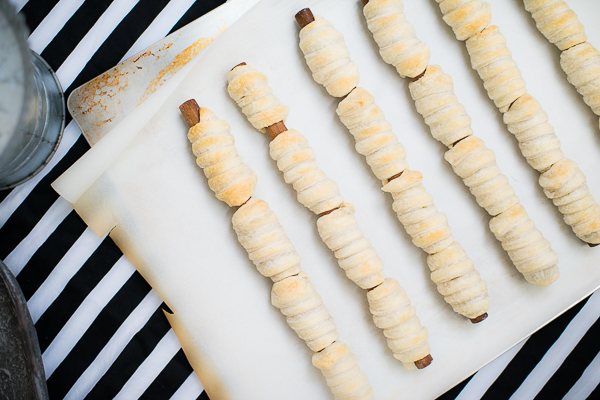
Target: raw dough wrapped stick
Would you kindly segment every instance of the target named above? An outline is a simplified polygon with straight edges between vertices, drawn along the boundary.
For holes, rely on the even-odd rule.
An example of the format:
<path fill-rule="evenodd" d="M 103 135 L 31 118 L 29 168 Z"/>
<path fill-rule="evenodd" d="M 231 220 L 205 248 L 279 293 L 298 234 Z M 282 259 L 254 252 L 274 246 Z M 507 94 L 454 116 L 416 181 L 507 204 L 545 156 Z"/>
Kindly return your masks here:
<path fill-rule="evenodd" d="M 450 149 L 444 157 L 451 164 L 456 174 L 460 176 L 475 197 L 479 205 L 486 209 L 489 214 L 495 217 L 490 223 L 490 227 L 517 268 L 530 283 L 540 286 L 546 286 L 558 279 L 557 256 L 526 214 L 508 181 L 496 165 L 494 152 L 484 146 L 484 142 L 472 135 L 454 143 L 446 144 Z M 458 102 L 453 92 L 453 85 L 451 77 L 443 73 L 439 66 L 429 66 L 423 77 L 409 84 L 409 88 L 419 113 L 424 117 L 426 123 L 432 127 L 441 124 L 453 125 L 453 119 L 445 116 L 444 110 Z M 495 228 L 494 220 L 508 221 L 509 227 L 499 231 Z M 519 209 L 521 217 L 517 220 L 506 217 L 513 214 L 515 209 Z M 515 240 L 514 235 L 522 233 L 529 240 Z M 516 228 L 527 225 L 527 230 L 522 232 Z"/>
<path fill-rule="evenodd" d="M 342 122 L 349 130 L 356 140 L 356 148 L 359 153 L 365 156 L 374 173 L 384 184 L 382 190 L 391 193 L 394 199 L 393 207 L 400 221 L 413 239 L 413 243 L 431 255 L 438 254 L 452 245 L 461 248 L 455 241 L 445 215 L 436 209 L 432 197 L 422 185 L 422 176 L 418 171 L 409 171 L 405 150 L 391 130 L 391 124 L 385 120 L 382 110 L 375 104 L 373 96 L 365 90 L 359 87 L 351 92 L 339 105 L 336 110 Z M 433 268 L 431 277 L 440 292 L 455 311 L 474 321 L 482 320 L 487 314 L 489 299 L 485 283 L 474 268 L 473 262 L 469 259 L 458 268 L 450 258 L 439 258 L 439 263 Z M 468 280 L 461 278 L 469 272 L 473 276 L 477 276 L 476 280 Z M 450 293 L 447 288 L 450 280 L 455 282 Z M 469 302 L 472 306 L 466 307 Z"/>
<path fill-rule="evenodd" d="M 256 184 L 257 176 L 243 161 L 242 157 L 238 155 L 237 150 L 234 146 L 234 139 L 230 132 L 230 127 L 225 121 L 219 120 L 209 109 L 200 109 L 200 118 L 202 122 L 192 126 L 188 133 L 188 138 L 192 144 L 192 151 L 197 158 L 196 162 L 203 170 L 208 180 L 209 187 L 215 192 L 217 198 L 225 202 L 230 206 L 240 206 L 253 194 Z"/>
<path fill-rule="evenodd" d="M 337 398 L 341 400 L 355 400 L 372 399 L 374 396 L 372 389 L 368 384 L 367 377 L 357 364 L 356 356 L 351 352 L 347 344 L 338 341 L 321 352 L 314 354 L 312 358 L 313 365 L 321 370 L 326 379 L 328 385 Z"/>
<path fill-rule="evenodd" d="M 305 55 L 308 65 L 312 72 L 313 77 L 316 81 L 324 86 L 329 94 L 335 97 L 342 97 L 358 85 L 359 77 L 358 66 L 349 59 L 349 53 L 345 45 L 343 37 L 328 21 L 319 16 L 317 16 L 314 22 L 309 28 L 305 29 L 300 33 L 301 41 L 300 46 Z"/>
<path fill-rule="evenodd" d="M 277 218 L 264 201 L 253 197 L 256 175 L 241 159 L 235 150 L 233 137 L 229 132 L 229 124 L 217 119 L 214 113 L 198 106 L 194 100 L 189 100 L 179 107 L 190 127 L 188 134 L 198 165 L 202 167 L 210 182 L 211 177 L 219 177 L 219 185 L 209 185 L 216 194 L 222 193 L 221 186 L 228 188 L 229 196 L 221 200 L 228 202 L 230 198 L 237 199 L 237 210 L 232 217 L 232 224 L 240 242 L 261 274 L 272 279 L 274 283 L 271 295 L 271 301 L 286 317 L 287 322 L 314 352 L 329 352 L 344 348 L 344 363 L 354 372 L 341 376 L 339 367 L 334 375 L 319 365 L 315 364 L 323 373 L 334 395 L 336 400 L 353 399 L 373 400 L 374 396 L 367 377 L 357 364 L 356 358 L 345 343 L 338 342 L 339 336 L 335 323 L 307 276 L 300 269 L 300 258 L 282 228 Z M 239 177 L 248 178 L 253 177 L 251 186 L 239 184 Z M 233 169 L 236 173 L 222 173 Z"/>
<path fill-rule="evenodd" d="M 403 4 L 401 0 L 370 0 L 363 10 L 367 21 L 368 27 L 379 47 L 381 56 L 385 62 L 394 66 L 402 77 L 406 76 L 414 78 L 424 71 L 429 61 L 430 53 L 428 45 L 417 38 L 414 28 L 407 20 L 403 12 Z"/>
<path fill-rule="evenodd" d="M 491 21 L 491 6 L 487 3 L 480 0 L 436 0 L 439 4 L 441 10 L 443 14 L 443 19 L 453 30 L 458 40 L 465 40 L 475 35 L 488 26 Z"/>
<path fill-rule="evenodd" d="M 454 241 L 446 216 L 435 208 L 432 196 L 422 187 L 422 175 L 415 171 L 409 171 L 405 150 L 391 129 L 391 125 L 385 119 L 382 111 L 375 103 L 372 95 L 362 88 L 358 87 L 353 89 L 339 105 L 336 111 L 341 120 L 355 138 L 357 151 L 366 157 L 367 162 L 376 176 L 384 185 L 383 190 L 391 193 L 394 199 L 393 207 L 408 233 L 412 236 L 414 244 L 430 254 L 440 253 L 453 244 L 459 248 L 459 244 Z M 457 266 L 453 261 L 441 260 L 432 271 L 431 277 L 446 300 L 456 312 L 467 317 L 474 323 L 484 320 L 487 316 L 489 301 L 486 285 L 475 270 L 472 261 Z M 386 21 L 406 20 L 394 14 L 402 11 L 402 5 L 394 1 L 377 1 L 384 11 L 378 12 L 374 6 L 366 13 L 374 17 L 372 25 L 381 25 Z M 309 9 L 304 9 L 295 17 L 303 29 L 300 34 L 302 48 L 302 32 L 315 22 Z M 464 274 L 470 274 L 478 279 L 463 279 Z M 414 29 L 403 26 L 404 29 L 414 33 Z M 454 285 L 448 286 L 448 281 L 454 281 Z M 448 287 L 452 287 L 450 294 Z"/>
<path fill-rule="evenodd" d="M 271 295 L 271 303 L 284 314 L 289 325 L 295 330 L 299 337 L 306 341 L 309 348 L 315 352 L 321 351 L 335 342 L 339 337 L 335 324 L 324 305 L 321 298 L 304 273 L 291 277 L 274 283 Z"/>
<path fill-rule="evenodd" d="M 368 293 L 368 298 L 370 310 L 373 315 L 376 326 L 383 330 L 389 346 L 394 353 L 394 357 L 402 362 L 409 369 L 415 368 L 410 361 L 416 358 L 429 357 L 429 347 L 426 342 L 428 335 L 426 329 L 421 326 L 414 307 L 410 306 L 410 302 L 403 288 L 393 279 L 387 277 L 384 283 Z"/>
<path fill-rule="evenodd" d="M 575 12 L 562 0 L 523 0 L 525 7 L 532 15 L 538 29 L 549 41 L 557 46 L 562 52 L 560 60 L 561 67 L 567 75 L 568 81 L 575 86 L 578 92 L 582 95 L 585 102 L 593 111 L 596 115 L 600 115 L 600 53 L 592 44 L 588 42 L 584 27 L 579 20 Z"/>
<path fill-rule="evenodd" d="M 526 10 L 530 12 L 536 23 L 538 30 L 552 43 L 556 45 L 559 49 L 563 51 L 587 41 L 587 37 L 584 27 L 579 21 L 575 12 L 571 10 L 565 2 L 561 0 L 523 0 Z"/>
<path fill-rule="evenodd" d="M 583 97 L 584 102 L 589 106 L 596 115 L 600 115 L 600 53 L 593 45 L 588 42 L 583 43 L 562 52 L 560 60 L 561 67 L 566 74 L 568 80 L 577 90 Z"/>
<path fill-rule="evenodd" d="M 297 193 L 299 202 L 321 217 L 317 221 L 319 233 L 323 241 L 334 253 L 339 264 L 349 278 L 363 289 L 372 290 L 382 285 L 384 281 L 382 261 L 368 239 L 364 237 L 354 216 L 354 209 L 352 205 L 344 202 L 337 186 L 317 165 L 315 152 L 309 146 L 305 137 L 296 130 L 288 130 L 283 121 L 270 121 L 270 125 L 254 126 L 258 129 L 265 129 L 272 138 L 270 145 L 270 155 L 277 163 L 278 169 L 283 172 L 286 183 L 292 184 Z M 250 98 L 256 98 L 255 92 L 271 92 L 265 76 L 250 66 L 243 63 L 233 68 L 228 75 L 228 90 L 231 97 L 239 104 Z M 406 367 L 425 368 L 431 361 L 426 330 L 418 325 L 426 333 L 420 336 L 418 345 L 427 352 L 412 359 L 403 358 Z M 389 313 L 404 314 L 411 303 L 388 305 L 396 308 L 388 309 Z M 405 348 L 398 350 L 399 354 L 406 352 Z M 264 110 L 270 115 L 269 109 Z M 397 352 L 393 348 L 395 357 Z"/>
<path fill-rule="evenodd" d="M 506 41 L 504 37 L 497 26 L 490 26 L 470 38 L 465 43 L 471 59 L 471 65 L 479 74 L 490 97 L 501 112 L 505 113 L 509 108 L 511 104 L 526 93 L 526 86 L 525 81 L 521 78 L 521 73 L 512 57 L 510 50 L 506 47 Z"/>
<path fill-rule="evenodd" d="M 585 178 L 575 163 L 565 158 L 560 148 L 560 142 L 548 121 L 548 117 L 537 100 L 527 93 L 525 83 L 502 34 L 497 26 L 481 26 L 478 32 L 471 32 L 465 43 L 470 56 L 472 66 L 478 73 L 483 81 L 489 96 L 504 115 L 504 120 L 509 130 L 516 136 L 522 153 L 532 167 L 542 174 L 539 181 L 549 198 L 558 204 L 552 194 L 546 189 L 553 185 L 561 186 L 563 191 L 578 188 L 585 184 Z M 576 16 L 562 1 L 546 0 L 525 0 L 526 8 L 532 12 L 540 30 L 562 50 L 561 63 L 571 83 L 575 85 L 595 112 L 600 116 L 600 54 L 591 44 L 587 43 L 583 27 L 577 20 Z M 569 201 L 570 207 L 558 206 L 566 223 L 571 226 L 578 237 L 590 245 L 600 245 L 600 207 L 586 189 L 585 194 L 581 191 L 569 198 L 586 201 Z M 478 12 L 465 5 L 449 12 L 452 1 L 448 0 L 443 1 L 437 0 L 444 15 L 444 20 L 454 27 L 448 17 L 453 12 L 462 17 L 451 19 L 457 23 L 461 19 L 472 20 Z M 581 176 L 582 180 L 578 185 L 565 185 L 557 174 L 544 174 L 558 163 L 569 166 L 570 176 Z M 549 175 L 554 181 L 550 184 Z M 555 170 L 562 169 L 557 166 Z"/>

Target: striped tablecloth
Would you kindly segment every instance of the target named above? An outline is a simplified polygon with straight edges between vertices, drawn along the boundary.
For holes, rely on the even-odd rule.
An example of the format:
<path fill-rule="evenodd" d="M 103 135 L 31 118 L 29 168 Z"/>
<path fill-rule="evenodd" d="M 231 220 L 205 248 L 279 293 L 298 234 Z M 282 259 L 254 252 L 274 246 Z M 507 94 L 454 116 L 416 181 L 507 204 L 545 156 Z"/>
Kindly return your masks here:
<path fill-rule="evenodd" d="M 73 211 L 70 205 L 56 194 L 50 184 L 90 148 L 71 117 L 67 115 L 64 137 L 56 154 L 49 165 L 33 179 L 13 190 L 0 192 L 0 256 L 16 276 L 27 300 L 38 335 L 51 399 L 137 399 L 207 399 L 202 386 L 188 363 L 174 334 L 161 310 L 164 304 L 109 238 L 98 238 Z M 10 0 L 25 18 L 32 33 L 29 39 L 30 47 L 44 58 L 56 72 L 67 95 L 75 88 L 117 64 L 127 55 L 134 54 L 221 4 L 218 0 Z M 441 399 L 530 399 L 536 397 L 543 399 L 565 398 L 569 399 L 600 398 L 600 294 L 595 294 L 565 313 L 550 324 L 442 396 Z"/>

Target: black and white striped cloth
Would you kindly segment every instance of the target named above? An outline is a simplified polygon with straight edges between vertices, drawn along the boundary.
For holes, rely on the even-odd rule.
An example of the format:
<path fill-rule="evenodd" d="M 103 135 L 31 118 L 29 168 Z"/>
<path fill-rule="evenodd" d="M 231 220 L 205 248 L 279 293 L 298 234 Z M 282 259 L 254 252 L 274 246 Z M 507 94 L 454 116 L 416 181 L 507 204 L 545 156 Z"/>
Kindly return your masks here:
<path fill-rule="evenodd" d="M 76 125 L 68 115 L 65 132 L 59 148 L 51 163 L 33 179 L 13 190 L 0 192 L 0 256 L 16 276 L 27 300 L 39 337 L 51 399 L 137 399 L 208 399 L 187 361 L 174 334 L 162 313 L 162 302 L 109 238 L 98 238 L 82 221 L 67 202 L 59 197 L 49 185 L 90 148 Z M 30 47 L 44 58 L 56 72 L 68 97 L 72 90 L 224 2 L 215 0 L 10 0 L 24 17 L 31 31 Z M 600 398 L 600 294 L 595 294 L 573 308 L 492 363 L 442 396 L 441 399 L 561 399 Z"/>

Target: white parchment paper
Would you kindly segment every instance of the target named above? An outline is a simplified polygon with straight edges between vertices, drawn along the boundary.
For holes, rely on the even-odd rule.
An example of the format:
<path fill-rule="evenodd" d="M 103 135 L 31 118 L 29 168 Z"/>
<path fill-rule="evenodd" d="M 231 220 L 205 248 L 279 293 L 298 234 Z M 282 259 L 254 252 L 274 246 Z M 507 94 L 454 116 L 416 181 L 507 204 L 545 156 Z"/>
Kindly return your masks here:
<path fill-rule="evenodd" d="M 444 22 L 435 0 L 405 0 L 405 11 L 421 39 L 432 47 L 432 64 L 439 64 L 454 80 L 456 94 L 472 118 L 474 131 L 496 154 L 501 171 L 507 176 L 534 222 L 558 253 L 562 277 L 548 288 L 532 287 L 518 273 L 488 228 L 489 217 L 443 159 L 444 146 L 433 139 L 409 96 L 407 82 L 381 60 L 363 16 L 360 0 L 293 1 L 263 0 L 218 38 L 143 130 L 75 204 L 75 208 L 98 233 L 110 229 L 107 219 L 117 222 L 111 236 L 174 312 L 169 318 L 201 380 L 212 399 L 319 399 L 332 397 L 319 371 L 310 365 L 311 352 L 285 323 L 282 315 L 269 304 L 270 281 L 259 275 L 238 242 L 229 222 L 234 211 L 215 198 L 195 162 L 186 137 L 187 127 L 177 107 L 191 97 L 230 123 L 239 152 L 259 176 L 256 196 L 267 200 L 303 259 L 303 266 L 336 321 L 343 340 L 351 345 L 374 388 L 377 399 L 424 399 L 436 397 L 560 314 L 600 285 L 600 248 L 592 249 L 576 238 L 537 183 L 538 174 L 528 166 L 475 72 L 471 70 L 467 52 Z M 476 326 L 450 310 L 429 279 L 425 253 L 413 246 L 391 207 L 391 197 L 383 193 L 364 160 L 354 149 L 353 139 L 334 114 L 338 101 L 312 80 L 298 46 L 295 13 L 306 6 L 329 20 L 343 33 L 352 57 L 361 70 L 361 85 L 372 93 L 407 150 L 410 167 L 423 173 L 425 187 L 434 195 L 436 206 L 447 215 L 455 235 L 486 280 L 491 299 L 489 318 Z M 390 354 L 381 331 L 373 326 L 364 292 L 348 280 L 316 233 L 316 216 L 301 206 L 268 155 L 268 136 L 255 131 L 226 93 L 226 72 L 243 60 L 263 72 L 282 103 L 291 106 L 286 125 L 305 134 L 318 155 L 319 166 L 338 183 L 346 201 L 356 204 L 358 222 L 385 262 L 385 275 L 397 278 L 406 289 L 423 323 L 429 330 L 434 363 L 423 371 L 407 371 Z M 499 25 L 534 97 L 541 102 L 561 140 L 565 156 L 578 162 L 596 199 L 600 199 L 600 144 L 597 118 L 568 83 L 559 65 L 559 51 L 540 34 L 520 1 L 492 0 L 493 23 Z M 594 44 L 600 46 L 600 2 L 570 0 Z"/>

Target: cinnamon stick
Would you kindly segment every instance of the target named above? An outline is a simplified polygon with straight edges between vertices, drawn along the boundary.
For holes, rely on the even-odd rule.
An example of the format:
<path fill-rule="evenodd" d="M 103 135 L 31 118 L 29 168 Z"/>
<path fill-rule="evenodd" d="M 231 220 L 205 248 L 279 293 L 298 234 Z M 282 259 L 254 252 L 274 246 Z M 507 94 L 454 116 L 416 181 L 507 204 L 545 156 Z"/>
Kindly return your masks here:
<path fill-rule="evenodd" d="M 185 119 L 189 126 L 192 127 L 200 122 L 200 114 L 199 116 L 200 107 L 194 99 L 190 99 L 179 106 L 180 111 Z"/>
<path fill-rule="evenodd" d="M 301 29 L 315 20 L 314 16 L 309 8 L 307 8 L 300 10 L 295 16 L 295 18 L 297 22 Z"/>

